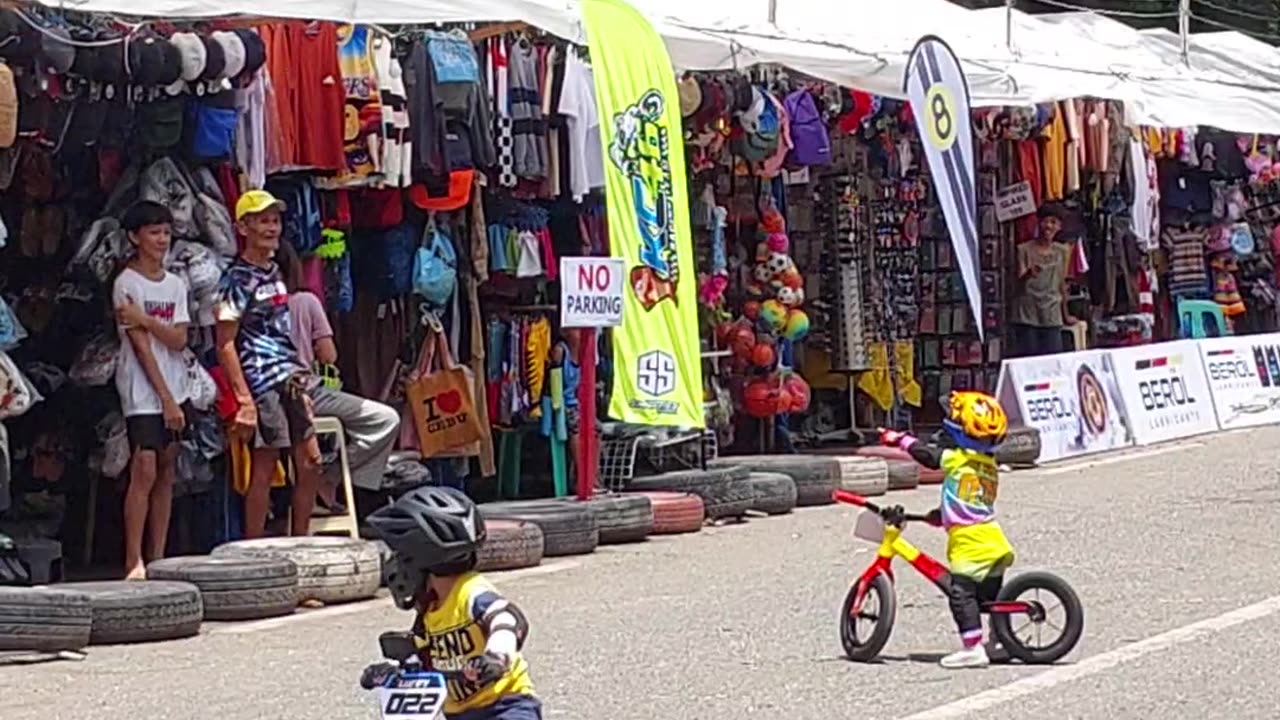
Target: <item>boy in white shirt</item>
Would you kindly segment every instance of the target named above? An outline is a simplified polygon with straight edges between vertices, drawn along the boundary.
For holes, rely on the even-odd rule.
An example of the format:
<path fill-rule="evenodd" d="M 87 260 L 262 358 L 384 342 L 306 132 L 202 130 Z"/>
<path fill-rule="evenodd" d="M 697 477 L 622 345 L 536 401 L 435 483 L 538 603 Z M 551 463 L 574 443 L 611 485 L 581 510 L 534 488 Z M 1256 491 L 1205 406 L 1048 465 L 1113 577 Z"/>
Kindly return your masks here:
<path fill-rule="evenodd" d="M 152 560 L 163 558 L 169 523 L 178 446 L 189 409 L 186 365 L 183 358 L 189 321 L 187 284 L 181 278 L 165 270 L 164 261 L 170 246 L 172 215 L 163 204 L 143 200 L 130 207 L 121 220 L 135 253 L 113 284 L 113 299 L 122 346 L 116 377 L 132 453 L 124 513 L 126 579 L 146 579 L 143 545 L 144 529 L 148 529 L 145 558 Z"/>

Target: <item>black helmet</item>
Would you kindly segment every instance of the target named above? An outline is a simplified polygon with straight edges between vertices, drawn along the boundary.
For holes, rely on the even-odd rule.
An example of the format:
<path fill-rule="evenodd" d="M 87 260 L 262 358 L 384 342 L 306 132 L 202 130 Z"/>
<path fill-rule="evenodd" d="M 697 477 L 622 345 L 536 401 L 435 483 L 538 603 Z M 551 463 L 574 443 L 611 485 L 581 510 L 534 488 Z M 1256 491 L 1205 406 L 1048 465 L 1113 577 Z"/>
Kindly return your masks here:
<path fill-rule="evenodd" d="M 394 503 L 371 514 L 367 519 L 368 523 L 395 555 L 395 566 L 387 576 L 387 585 L 397 605 L 403 609 L 411 609 L 415 594 L 433 571 L 470 560 L 487 537 L 484 522 L 473 502 L 459 490 L 443 487 L 423 487 L 407 493 Z"/>

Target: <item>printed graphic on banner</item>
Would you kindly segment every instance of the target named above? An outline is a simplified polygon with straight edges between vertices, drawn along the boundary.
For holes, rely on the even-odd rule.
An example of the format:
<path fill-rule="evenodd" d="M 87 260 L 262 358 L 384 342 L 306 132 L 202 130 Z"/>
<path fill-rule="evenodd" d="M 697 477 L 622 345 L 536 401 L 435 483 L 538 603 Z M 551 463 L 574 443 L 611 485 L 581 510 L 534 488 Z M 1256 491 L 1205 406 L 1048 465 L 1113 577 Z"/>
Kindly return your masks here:
<path fill-rule="evenodd" d="M 1192 341 L 1180 341 L 1110 350 L 1116 368 L 1123 402 L 1137 443 L 1143 445 L 1195 435 L 1219 429 L 1208 383 L 1197 343 Z"/>
<path fill-rule="evenodd" d="M 1280 423 L 1280 334 L 1202 339 L 1198 343 L 1219 425 L 1223 429 Z"/>
<path fill-rule="evenodd" d="M 974 174 L 975 162 L 971 124 L 969 88 L 959 61 L 946 43 L 934 36 L 925 36 L 919 40 L 910 54 L 903 81 L 926 155 L 931 176 L 944 216 L 980 339 L 983 333 L 976 195 Z"/>
<path fill-rule="evenodd" d="M 621 0 L 585 0 L 580 4 L 590 45 L 605 162 L 608 227 L 612 255 L 623 260 L 627 284 L 623 294 L 624 324 L 613 331 L 613 383 L 608 415 L 626 423 L 703 427 L 701 363 L 692 246 L 682 129 L 674 71 L 662 40 L 643 16 Z"/>
<path fill-rule="evenodd" d="M 1008 360 L 1003 363 L 997 392 L 1010 415 L 1011 424 L 1037 428 L 1041 437 L 1040 463 L 1123 447 L 1133 444 L 1133 435 L 1126 422 L 1110 354 L 1104 351 L 1085 351 L 1039 357 Z"/>
<path fill-rule="evenodd" d="M 624 262 L 619 258 L 587 257 L 562 257 L 560 264 L 561 292 L 561 327 L 593 328 L 616 327 L 622 324 L 623 314 L 623 286 Z"/>

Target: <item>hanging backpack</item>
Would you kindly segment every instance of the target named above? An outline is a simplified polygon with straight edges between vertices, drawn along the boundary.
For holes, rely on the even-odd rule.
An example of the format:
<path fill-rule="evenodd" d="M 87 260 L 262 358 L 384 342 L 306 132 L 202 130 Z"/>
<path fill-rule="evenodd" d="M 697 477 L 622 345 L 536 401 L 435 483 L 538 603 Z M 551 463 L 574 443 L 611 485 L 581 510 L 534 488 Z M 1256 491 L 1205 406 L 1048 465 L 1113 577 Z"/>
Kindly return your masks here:
<path fill-rule="evenodd" d="M 428 225 L 425 231 L 422 245 L 418 248 L 414 262 L 413 281 L 413 291 L 424 298 L 432 307 L 443 308 L 452 296 L 456 284 L 457 268 L 457 256 L 450 240 L 432 225 Z"/>
<path fill-rule="evenodd" d="M 793 92 L 786 96 L 783 105 L 790 118 L 790 133 L 793 146 L 786 160 L 788 166 L 803 166 L 826 165 L 830 163 L 831 151 L 829 133 L 812 95 L 809 91 L 801 89 Z"/>

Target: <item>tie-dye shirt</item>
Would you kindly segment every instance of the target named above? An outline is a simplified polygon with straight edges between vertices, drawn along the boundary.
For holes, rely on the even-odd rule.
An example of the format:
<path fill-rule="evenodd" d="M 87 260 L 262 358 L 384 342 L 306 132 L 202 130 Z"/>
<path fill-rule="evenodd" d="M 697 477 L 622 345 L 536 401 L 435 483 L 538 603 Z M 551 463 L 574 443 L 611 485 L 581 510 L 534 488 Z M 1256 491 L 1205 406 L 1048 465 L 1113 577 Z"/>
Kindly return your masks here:
<path fill-rule="evenodd" d="M 942 451 L 940 465 L 945 474 L 942 489 L 941 513 L 944 527 L 967 526 L 993 521 L 995 517 L 994 506 L 998 491 L 998 469 L 994 457 L 989 454 L 961 448 L 951 448 Z"/>
<path fill-rule="evenodd" d="M 275 262 L 266 267 L 257 266 L 237 257 L 226 270 L 221 280 L 216 315 L 217 322 L 238 322 L 236 345 L 245 380 L 252 395 L 256 398 L 284 382 L 294 374 L 305 370 L 291 339 L 291 325 L 288 307 L 288 292 Z"/>

